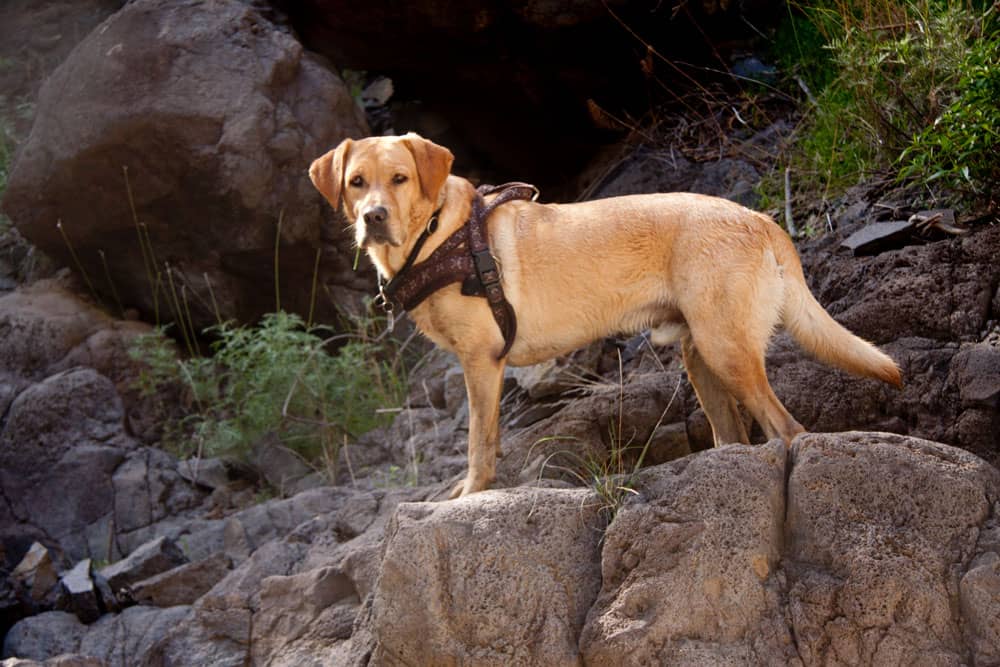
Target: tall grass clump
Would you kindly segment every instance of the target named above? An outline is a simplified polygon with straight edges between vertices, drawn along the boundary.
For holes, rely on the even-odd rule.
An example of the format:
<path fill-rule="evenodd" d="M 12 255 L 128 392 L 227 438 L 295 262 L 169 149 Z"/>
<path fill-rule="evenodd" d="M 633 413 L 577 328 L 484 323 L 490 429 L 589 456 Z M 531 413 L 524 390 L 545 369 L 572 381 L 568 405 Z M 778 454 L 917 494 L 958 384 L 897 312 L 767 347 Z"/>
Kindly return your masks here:
<path fill-rule="evenodd" d="M 181 395 L 182 408 L 165 427 L 165 438 L 179 454 L 225 455 L 248 459 L 257 443 L 266 435 L 277 434 L 283 446 L 332 475 L 340 444 L 385 423 L 387 415 L 379 409 L 401 405 L 405 391 L 405 378 L 397 354 L 372 335 L 377 327 L 370 318 L 354 318 L 354 332 L 332 336 L 326 327 L 309 327 L 296 315 L 280 311 L 266 316 L 255 326 L 218 325 L 205 331 L 213 339 L 211 356 L 178 356 L 175 343 L 162 328 L 137 339 L 130 353 L 144 368 L 138 381 L 140 392 L 147 397 Z M 328 346 L 339 345 L 331 354 Z"/>
<path fill-rule="evenodd" d="M 997 154 L 1000 150 L 997 64 L 1000 51 L 1000 28 L 997 6 L 961 0 L 825 0 L 816 3 L 790 4 L 791 17 L 780 41 L 788 67 L 815 86 L 814 103 L 808 111 L 799 138 L 788 158 L 801 188 L 824 199 L 865 178 L 876 177 L 945 185 L 964 197 L 981 198 L 989 195 L 997 174 Z"/>

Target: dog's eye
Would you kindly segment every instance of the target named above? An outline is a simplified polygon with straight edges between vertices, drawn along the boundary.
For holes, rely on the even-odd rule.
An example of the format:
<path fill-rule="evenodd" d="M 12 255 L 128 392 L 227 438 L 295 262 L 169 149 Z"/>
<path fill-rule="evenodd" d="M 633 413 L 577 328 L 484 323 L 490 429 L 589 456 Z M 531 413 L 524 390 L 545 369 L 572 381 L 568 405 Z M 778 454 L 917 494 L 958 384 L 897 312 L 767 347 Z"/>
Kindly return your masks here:
<path fill-rule="evenodd" d="M 355 175 L 349 182 L 349 185 L 357 188 L 364 187 L 365 181 L 363 177 L 359 175 Z"/>
<path fill-rule="evenodd" d="M 405 183 L 408 179 L 407 175 L 401 174 L 397 174 L 393 176 L 392 181 L 393 184 L 398 185 Z"/>

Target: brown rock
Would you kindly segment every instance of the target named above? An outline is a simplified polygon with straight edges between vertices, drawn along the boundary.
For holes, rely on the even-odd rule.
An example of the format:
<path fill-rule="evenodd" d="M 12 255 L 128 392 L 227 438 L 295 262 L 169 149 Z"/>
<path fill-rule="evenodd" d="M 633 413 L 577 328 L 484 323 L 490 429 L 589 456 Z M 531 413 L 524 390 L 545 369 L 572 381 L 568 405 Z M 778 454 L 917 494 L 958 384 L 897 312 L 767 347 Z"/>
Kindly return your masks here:
<path fill-rule="evenodd" d="M 211 3 L 144 0 L 128 4 L 81 42 L 67 60 L 49 77 L 39 96 L 36 121 L 11 170 L 4 208 L 25 238 L 73 267 L 64 232 L 88 274 L 110 305 L 116 289 L 125 306 L 139 306 L 148 318 L 170 319 L 169 277 L 179 297 L 186 297 L 198 327 L 216 322 L 209 285 L 225 317 L 248 319 L 275 308 L 274 286 L 273 265 L 276 225 L 281 218 L 282 307 L 308 311 L 314 252 L 322 239 L 321 228 L 328 213 L 305 173 L 310 161 L 346 136 L 361 136 L 367 132 L 363 115 L 338 77 L 302 48 L 289 31 L 279 28 L 246 3 L 232 0 Z M 358 279 L 350 273 L 350 242 L 338 224 L 329 234 L 320 277 L 336 298 L 351 295 Z M 148 243 L 140 244 L 123 173 L 126 166 L 138 220 L 144 225 Z M 104 278 L 103 250 L 114 287 Z M 162 290 L 154 297 L 157 271 Z M 322 310 L 327 310 L 328 299 L 318 300 Z"/>
<path fill-rule="evenodd" d="M 161 607 L 169 607 L 192 604 L 209 590 L 229 572 L 231 561 L 224 553 L 217 553 L 208 558 L 195 562 L 187 563 L 153 576 L 136 582 L 131 585 L 131 597 L 138 603 Z"/>
<path fill-rule="evenodd" d="M 698 664 L 781 664 L 794 655 L 780 611 L 780 584 L 772 574 L 782 560 L 781 518 L 784 514 L 785 446 L 777 441 L 760 447 L 734 446 L 717 449 L 642 472 L 634 487 L 639 495 L 629 498 L 606 531 L 602 556 L 602 590 L 590 612 L 579 643 L 585 662 L 592 665 Z"/>
<path fill-rule="evenodd" d="M 518 489 L 500 492 L 484 492 L 454 502 L 401 504 L 387 532 L 384 560 L 373 600 L 373 627 L 378 643 L 374 656 L 375 664 L 452 665 L 577 664 L 577 636 L 599 586 L 598 555 L 601 521 L 596 496 L 585 490 Z"/>
<path fill-rule="evenodd" d="M 996 600 L 986 605 L 982 594 L 993 585 L 992 556 L 981 555 L 986 544 L 976 544 L 982 532 L 995 522 L 1000 493 L 1000 471 L 961 450 L 926 441 L 885 434 L 848 433 L 837 435 L 811 434 L 796 441 L 788 487 L 785 566 L 789 614 L 800 657 L 806 665 L 840 662 L 879 665 L 905 664 L 954 665 L 966 663 L 970 647 L 978 657 L 973 664 L 989 664 L 987 647 L 996 634 L 995 618 L 1000 618 Z M 964 589 L 962 609 L 955 604 Z M 971 562 L 979 565 L 964 575 Z"/>

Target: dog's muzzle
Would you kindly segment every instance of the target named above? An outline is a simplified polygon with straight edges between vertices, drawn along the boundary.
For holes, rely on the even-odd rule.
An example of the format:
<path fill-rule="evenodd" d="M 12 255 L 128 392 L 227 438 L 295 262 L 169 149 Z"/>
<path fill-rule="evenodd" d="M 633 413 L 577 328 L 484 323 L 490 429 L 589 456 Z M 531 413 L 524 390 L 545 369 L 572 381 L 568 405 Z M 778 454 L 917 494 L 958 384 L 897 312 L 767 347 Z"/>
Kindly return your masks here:
<path fill-rule="evenodd" d="M 390 233 L 388 225 L 389 213 L 387 209 L 383 206 L 373 206 L 363 210 L 362 217 L 364 224 L 364 231 L 361 246 L 366 247 L 370 245 L 381 244 L 388 244 L 394 246 L 400 246 L 399 242 L 394 239 Z"/>

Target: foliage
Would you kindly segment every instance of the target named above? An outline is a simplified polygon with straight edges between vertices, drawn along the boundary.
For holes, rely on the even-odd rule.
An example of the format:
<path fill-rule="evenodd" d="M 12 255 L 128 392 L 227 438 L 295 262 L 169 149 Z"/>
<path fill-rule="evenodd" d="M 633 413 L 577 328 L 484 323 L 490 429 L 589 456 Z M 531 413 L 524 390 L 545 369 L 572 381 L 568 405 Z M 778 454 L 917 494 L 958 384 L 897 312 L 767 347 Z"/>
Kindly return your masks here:
<path fill-rule="evenodd" d="M 971 189 L 976 195 L 989 195 L 988 188 L 1000 181 L 1000 86 L 1000 49 L 989 50 L 977 47 L 973 55 L 977 61 L 965 70 L 958 86 L 959 95 L 932 124 L 917 135 L 900 156 L 901 176 L 908 178 L 924 177 L 929 180 L 940 179 L 955 189 Z M 1000 46 L 1000 40 L 995 36 L 985 41 Z"/>
<path fill-rule="evenodd" d="M 322 338 L 323 327 L 306 328 L 300 317 L 282 311 L 265 316 L 256 327 L 222 324 L 206 331 L 215 337 L 213 357 L 178 358 L 173 341 L 160 329 L 138 339 L 129 353 L 145 366 L 137 386 L 146 397 L 181 386 L 187 413 L 169 426 L 167 434 L 175 446 L 209 455 L 228 454 L 247 458 L 255 445 L 266 434 L 277 434 L 284 445 L 311 462 L 326 462 L 330 468 L 343 441 L 383 424 L 385 419 L 376 409 L 400 404 L 406 383 L 397 365 L 386 359 L 385 351 L 369 336 L 373 324 L 359 317 L 357 333 Z M 348 339 L 333 355 L 326 351 L 327 345 Z"/>
<path fill-rule="evenodd" d="M 787 27 L 777 34 L 792 51 L 785 71 L 800 72 L 814 87 L 816 105 L 807 113 L 799 137 L 788 158 L 800 191 L 823 198 L 873 174 L 926 181 L 941 178 L 943 184 L 985 194 L 996 178 L 998 77 L 996 70 L 1000 41 L 995 7 L 980 9 L 960 0 L 826 0 L 808 5 L 795 5 Z M 816 51 L 816 35 L 820 35 L 828 58 L 824 60 Z M 776 182 L 763 190 L 778 191 Z"/>

